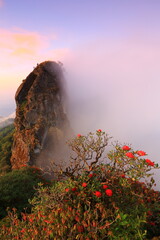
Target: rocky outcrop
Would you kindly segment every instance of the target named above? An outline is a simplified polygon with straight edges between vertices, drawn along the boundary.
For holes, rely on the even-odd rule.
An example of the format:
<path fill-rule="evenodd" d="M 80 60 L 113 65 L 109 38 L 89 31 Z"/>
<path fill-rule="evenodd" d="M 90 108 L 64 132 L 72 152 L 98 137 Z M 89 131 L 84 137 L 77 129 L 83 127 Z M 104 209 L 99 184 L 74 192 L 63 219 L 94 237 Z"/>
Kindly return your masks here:
<path fill-rule="evenodd" d="M 13 142 L 11 162 L 13 168 L 18 168 L 25 164 L 37 166 L 46 169 L 54 158 L 57 153 L 58 146 L 60 146 L 57 142 L 62 142 L 69 128 L 69 126 L 66 114 L 64 110 L 64 100 L 65 96 L 63 72 L 61 66 L 55 62 L 47 61 L 38 65 L 28 76 L 22 83 L 18 89 L 15 97 L 17 108 L 16 107 L 15 129 L 14 142 Z"/>

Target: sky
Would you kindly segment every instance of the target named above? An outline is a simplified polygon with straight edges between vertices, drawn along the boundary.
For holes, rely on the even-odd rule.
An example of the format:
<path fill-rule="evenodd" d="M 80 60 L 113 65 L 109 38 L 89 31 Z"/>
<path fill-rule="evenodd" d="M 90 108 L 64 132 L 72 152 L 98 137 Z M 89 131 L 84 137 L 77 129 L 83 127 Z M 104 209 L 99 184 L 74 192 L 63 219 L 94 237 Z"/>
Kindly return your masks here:
<path fill-rule="evenodd" d="M 66 70 L 66 81 L 68 96 L 68 108 L 71 124 L 75 131 L 83 134 L 101 128 L 116 140 L 122 143 L 132 144 L 134 149 L 146 151 L 151 160 L 160 163 L 160 113 L 159 109 L 160 97 L 159 91 L 160 85 L 160 0 L 53 0 L 30 0 L 24 1 L 16 0 L 12 1 L 8 0 L 0 0 L 0 116 L 6 116 L 15 111 L 15 105 L 14 96 L 17 89 L 21 83 L 37 64 L 45 60 L 62 61 Z M 156 171 L 156 178 L 158 179 L 159 170 Z"/>

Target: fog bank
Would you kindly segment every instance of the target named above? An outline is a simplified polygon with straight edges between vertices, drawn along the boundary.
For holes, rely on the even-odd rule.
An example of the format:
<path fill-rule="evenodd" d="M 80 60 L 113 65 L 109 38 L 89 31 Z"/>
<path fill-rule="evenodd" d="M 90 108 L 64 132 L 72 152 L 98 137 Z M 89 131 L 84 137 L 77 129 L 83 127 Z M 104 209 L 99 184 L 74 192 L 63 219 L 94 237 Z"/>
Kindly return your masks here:
<path fill-rule="evenodd" d="M 94 42 L 89 45 L 82 46 L 70 56 L 69 60 L 65 62 L 69 100 L 69 112 L 71 125 L 76 133 L 84 134 L 90 131 L 94 131 L 100 128 L 105 131 L 111 136 L 113 136 L 113 141 L 117 140 L 121 143 L 131 144 L 135 150 L 145 150 L 148 154 L 147 158 L 160 164 L 160 130 L 159 126 L 160 118 L 160 113 L 157 107 L 160 101 L 160 93 L 159 95 L 160 83 L 159 79 L 160 73 L 159 59 L 160 53 L 160 48 L 149 42 L 145 42 L 141 41 L 125 41 L 118 44 L 110 43 L 105 43 L 101 41 Z M 158 180 L 159 169 L 154 177 Z M 160 190 L 160 185 L 157 180 L 157 185 Z"/>

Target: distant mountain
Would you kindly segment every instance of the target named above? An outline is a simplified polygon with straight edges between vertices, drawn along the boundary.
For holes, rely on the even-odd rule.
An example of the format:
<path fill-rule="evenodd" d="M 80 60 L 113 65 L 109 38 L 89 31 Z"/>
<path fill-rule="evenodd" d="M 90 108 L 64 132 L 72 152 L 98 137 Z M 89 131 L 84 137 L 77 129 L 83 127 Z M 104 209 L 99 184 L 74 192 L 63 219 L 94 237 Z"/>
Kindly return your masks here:
<path fill-rule="evenodd" d="M 7 117 L 4 117 L 0 116 L 0 129 L 5 127 L 11 124 L 13 124 L 15 116 L 15 112 L 13 113 Z"/>

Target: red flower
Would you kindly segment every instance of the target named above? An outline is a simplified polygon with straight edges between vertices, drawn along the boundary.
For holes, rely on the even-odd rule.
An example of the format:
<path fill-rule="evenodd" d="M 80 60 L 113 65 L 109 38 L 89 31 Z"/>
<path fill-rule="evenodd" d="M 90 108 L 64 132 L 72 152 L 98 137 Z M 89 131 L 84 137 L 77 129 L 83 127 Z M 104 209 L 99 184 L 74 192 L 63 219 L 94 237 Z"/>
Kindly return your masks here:
<path fill-rule="evenodd" d="M 73 192 L 77 190 L 77 188 L 75 187 L 73 188 L 72 189 Z"/>
<path fill-rule="evenodd" d="M 127 152 L 125 155 L 130 158 L 134 158 L 134 156 L 131 152 Z"/>
<path fill-rule="evenodd" d="M 94 192 L 94 195 L 97 197 L 101 197 L 102 195 L 102 193 L 98 191 Z"/>
<path fill-rule="evenodd" d="M 89 174 L 89 178 L 92 178 L 93 176 L 93 174 Z"/>
<path fill-rule="evenodd" d="M 154 162 L 150 161 L 152 160 L 147 159 L 145 160 L 149 167 L 150 166 L 154 166 Z"/>
<path fill-rule="evenodd" d="M 87 183 L 85 181 L 83 184 L 82 182 L 82 187 L 86 187 L 87 185 Z"/>
<path fill-rule="evenodd" d="M 26 232 L 26 228 L 24 228 L 20 231 L 23 233 Z"/>
<path fill-rule="evenodd" d="M 125 174 L 122 174 L 121 177 L 124 178 L 125 178 Z"/>
<path fill-rule="evenodd" d="M 109 187 L 106 185 L 101 186 L 104 188 L 102 189 L 105 189 Z"/>
<path fill-rule="evenodd" d="M 31 222 L 32 224 L 33 220 L 32 218 L 31 218 L 29 218 L 29 222 Z"/>
<path fill-rule="evenodd" d="M 77 134 L 77 136 L 79 139 L 82 135 L 81 134 Z"/>
<path fill-rule="evenodd" d="M 131 149 L 130 147 L 125 145 L 125 146 L 122 147 L 123 150 L 128 151 Z"/>
<path fill-rule="evenodd" d="M 146 152 L 142 151 L 137 151 L 137 153 L 139 156 L 143 156 L 147 155 Z"/>
<path fill-rule="evenodd" d="M 105 192 L 107 196 L 112 196 L 113 194 L 112 190 L 111 189 L 107 189 Z"/>
<path fill-rule="evenodd" d="M 69 188 L 66 188 L 65 191 L 68 192 L 69 192 Z"/>
<path fill-rule="evenodd" d="M 102 132 L 102 130 L 100 129 L 98 129 L 97 132 Z"/>

